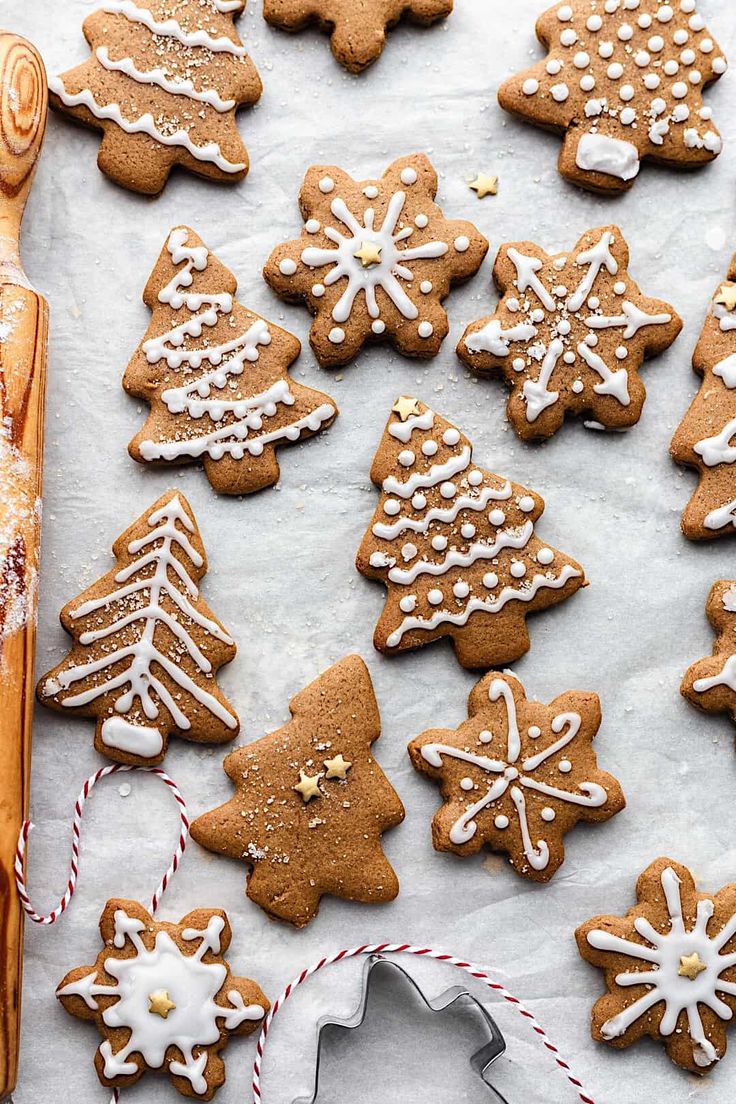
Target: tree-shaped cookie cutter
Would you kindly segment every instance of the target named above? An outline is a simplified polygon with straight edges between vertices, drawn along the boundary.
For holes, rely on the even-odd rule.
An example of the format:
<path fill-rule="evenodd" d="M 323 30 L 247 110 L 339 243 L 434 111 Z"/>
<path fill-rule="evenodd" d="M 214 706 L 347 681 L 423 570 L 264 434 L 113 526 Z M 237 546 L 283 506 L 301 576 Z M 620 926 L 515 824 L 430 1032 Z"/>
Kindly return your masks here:
<path fill-rule="evenodd" d="M 462 985 L 452 986 L 435 998 L 429 998 L 409 972 L 397 963 L 379 954 L 368 957 L 363 973 L 360 1001 L 354 1013 L 345 1019 L 337 1019 L 329 1015 L 320 1019 L 317 1026 L 317 1054 L 313 1093 L 308 1097 L 294 1099 L 293 1104 L 317 1104 L 320 1087 L 320 1075 L 326 1032 L 335 1027 L 351 1030 L 359 1029 L 366 1020 L 372 982 L 376 971 L 390 972 L 404 981 L 432 1013 L 441 1013 L 464 1002 L 476 1013 L 489 1039 L 469 1060 L 471 1068 L 475 1070 L 485 1085 L 490 1089 L 496 1104 L 509 1104 L 489 1080 L 489 1071 L 498 1058 L 505 1052 L 506 1044 L 503 1035 L 485 1006 Z"/>

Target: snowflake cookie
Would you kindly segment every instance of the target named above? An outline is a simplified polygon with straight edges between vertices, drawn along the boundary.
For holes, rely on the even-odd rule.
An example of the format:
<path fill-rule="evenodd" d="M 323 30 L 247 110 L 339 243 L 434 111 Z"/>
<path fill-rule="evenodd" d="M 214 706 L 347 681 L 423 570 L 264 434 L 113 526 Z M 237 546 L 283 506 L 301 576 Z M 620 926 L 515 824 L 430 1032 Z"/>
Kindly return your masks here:
<path fill-rule="evenodd" d="M 508 418 L 518 435 L 525 439 L 551 437 L 562 425 L 567 411 L 592 417 L 595 428 L 624 429 L 638 422 L 647 393 L 637 373 L 646 358 L 667 350 L 682 329 L 682 320 L 668 303 L 645 297 L 628 273 L 629 248 L 620 230 L 615 225 L 586 231 L 570 253 L 550 254 L 529 241 L 502 245 L 494 267 L 494 280 L 503 297 L 495 313 L 469 325 L 458 346 L 458 356 L 476 372 L 502 375 L 513 390 L 507 406 Z"/>
<path fill-rule="evenodd" d="M 595 1003 L 592 1015 L 592 1038 L 624 1049 L 646 1034 L 663 1043 L 672 1062 L 698 1075 L 706 1072 L 726 1053 L 726 1029 L 736 1013 L 736 884 L 728 885 L 714 895 L 698 893 L 690 870 L 666 858 L 658 858 L 641 874 L 636 885 L 637 904 L 622 917 L 607 915 L 595 917 L 577 929 L 576 936 L 581 957 L 605 971 L 607 993 Z"/>
<path fill-rule="evenodd" d="M 685 535 L 692 540 L 708 539 L 736 532 L 736 449 L 732 442 L 736 432 L 736 256 L 733 257 L 725 283 L 719 284 L 714 294 L 699 341 L 693 355 L 693 368 L 702 378 L 700 389 L 672 440 L 671 453 L 675 460 L 699 471 L 699 484 L 683 513 L 682 528 Z"/>
<path fill-rule="evenodd" d="M 369 673 L 360 656 L 350 656 L 335 664 L 289 702 L 292 720 L 280 729 L 228 755 L 223 766 L 236 787 L 236 795 L 224 805 L 199 817 L 191 827 L 194 839 L 209 850 L 245 861 L 252 868 L 247 881 L 247 896 L 272 916 L 302 927 L 315 917 L 323 894 L 369 903 L 387 902 L 398 896 L 399 882 L 381 847 L 381 835 L 404 819 L 403 804 L 371 754 L 371 746 L 380 736 L 380 717 Z"/>
<path fill-rule="evenodd" d="M 322 367 L 336 367 L 352 361 L 366 341 L 390 340 L 403 355 L 428 358 L 437 354 L 450 326 L 442 304 L 452 284 L 475 275 L 485 256 L 489 244 L 470 222 L 448 221 L 434 202 L 438 184 L 437 175 L 427 157 L 418 153 L 393 162 L 380 180 L 356 181 L 337 167 L 312 167 L 307 173 L 299 196 L 304 225 L 301 237 L 275 248 L 263 271 L 270 286 L 287 301 L 304 301 L 315 318 L 310 335 L 311 345 Z"/>
<path fill-rule="evenodd" d="M 174 490 L 167 492 L 113 543 L 117 566 L 61 610 L 61 624 L 76 642 L 64 660 L 40 679 L 37 691 L 40 702 L 57 710 L 96 718 L 95 750 L 118 762 L 150 766 L 162 762 L 172 732 L 196 742 L 216 744 L 232 740 L 239 730 L 239 719 L 216 684 L 216 671 L 235 656 L 237 646 L 203 600 L 197 585 L 207 570 L 206 553 L 192 510 L 182 495 Z"/>
<path fill-rule="evenodd" d="M 334 56 L 350 72 L 359 73 L 377 60 L 384 49 L 387 29 L 397 24 L 404 17 L 426 27 L 452 13 L 454 0 L 264 0 L 264 17 L 270 24 L 288 31 L 298 31 L 313 23 L 331 33 L 331 45 Z"/>
<path fill-rule="evenodd" d="M 144 290 L 144 300 L 154 314 L 144 339 L 129 364 L 122 382 L 125 390 L 151 404 L 151 415 L 129 446 L 130 455 L 139 462 L 188 462 L 201 458 L 210 484 L 220 493 L 241 494 L 254 492 L 278 482 L 279 468 L 274 449 L 288 443 L 303 440 L 328 427 L 339 413 L 329 396 L 298 383 L 286 374 L 302 348 L 297 338 L 242 306 L 234 297 L 238 285 L 234 275 L 209 251 L 198 235 L 187 226 L 173 229 Z"/>
<path fill-rule="evenodd" d="M 726 61 L 697 10 L 694 0 L 570 0 L 556 4 L 537 19 L 536 34 L 549 56 L 502 85 L 497 96 L 502 107 L 523 119 L 565 134 L 558 166 L 563 177 L 593 191 L 616 193 L 631 187 L 645 156 L 672 166 L 698 166 L 719 155 L 723 142 L 711 120 L 711 109 L 703 105 L 703 89 L 726 71 Z"/>
<path fill-rule="evenodd" d="M 112 899 L 106 905 L 98 925 L 104 946 L 94 965 L 77 967 L 65 976 L 55 994 L 69 1014 L 95 1022 L 103 1040 L 94 1056 L 98 1077 L 104 1086 L 122 1088 L 136 1083 L 147 1070 L 166 1072 L 181 1095 L 209 1101 L 225 1080 L 225 1066 L 220 1054 L 231 1034 L 249 1034 L 259 1028 L 270 1006 L 256 982 L 232 975 L 224 956 L 231 942 L 231 929 L 225 911 L 200 908 L 189 913 L 177 924 L 158 921 L 142 906 L 135 901 Z"/>
<path fill-rule="evenodd" d="M 541 496 L 473 464 L 471 443 L 452 424 L 415 399 L 403 395 L 393 407 L 371 469 L 371 479 L 381 490 L 381 499 L 358 552 L 356 564 L 361 575 L 384 582 L 388 590 L 386 604 L 374 634 L 374 647 L 388 655 L 420 646 L 450 635 L 460 664 L 470 669 L 495 667 L 516 660 L 530 648 L 525 616 L 564 601 L 586 583 L 582 566 L 537 538 L 534 526 L 545 508 Z"/>
<path fill-rule="evenodd" d="M 707 712 L 725 712 L 736 724 L 736 580 L 719 580 L 712 586 L 706 605 L 706 615 L 717 636 L 712 656 L 704 658 L 693 664 L 686 673 L 681 686 L 681 693 L 694 706 Z"/>
<path fill-rule="evenodd" d="M 568 691 L 547 705 L 527 700 L 523 685 L 508 673 L 490 672 L 470 691 L 467 720 L 456 730 L 438 729 L 425 732 L 407 746 L 414 768 L 440 785 L 444 803 L 431 822 L 434 849 L 464 856 L 478 853 L 484 845 L 507 854 L 516 873 L 535 881 L 549 882 L 565 859 L 563 836 L 580 820 L 600 822 L 610 818 L 623 809 L 626 803 L 617 780 L 599 769 L 591 744 L 601 724 L 600 701 L 594 693 Z"/>
<path fill-rule="evenodd" d="M 49 81 L 51 105 L 83 124 L 104 132 L 98 156 L 98 168 L 118 184 L 137 192 L 156 194 L 162 190 L 174 164 L 217 181 L 238 181 L 248 173 L 248 156 L 236 125 L 235 114 L 238 107 L 255 103 L 262 93 L 261 79 L 234 29 L 233 18 L 243 12 L 246 0 L 107 0 L 84 21 L 83 32 L 94 54 L 88 61 Z"/>

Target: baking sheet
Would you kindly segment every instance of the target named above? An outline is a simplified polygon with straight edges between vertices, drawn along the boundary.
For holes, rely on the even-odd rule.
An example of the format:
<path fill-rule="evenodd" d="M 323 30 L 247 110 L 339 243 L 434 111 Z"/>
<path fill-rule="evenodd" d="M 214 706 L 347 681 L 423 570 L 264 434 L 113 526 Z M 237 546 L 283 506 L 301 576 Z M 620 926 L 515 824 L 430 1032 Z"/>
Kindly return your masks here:
<path fill-rule="evenodd" d="M 251 176 L 231 189 L 175 173 L 161 198 L 148 201 L 109 184 L 95 166 L 99 137 L 53 115 L 25 226 L 23 254 L 27 272 L 51 302 L 51 337 L 38 672 L 62 657 L 69 642 L 57 622 L 59 608 L 111 566 L 111 541 L 170 485 L 182 489 L 196 512 L 211 559 L 203 595 L 232 631 L 241 650 L 219 681 L 240 714 L 245 742 L 285 722 L 289 698 L 335 660 L 357 650 L 370 666 L 384 717 L 378 757 L 407 806 L 407 820 L 384 841 L 403 885 L 397 902 L 377 908 L 325 899 L 318 919 L 302 933 L 272 922 L 243 895 L 245 868 L 191 846 L 159 913 L 174 920 L 196 905 L 225 906 L 233 923 L 232 965 L 257 979 L 272 999 L 295 971 L 326 951 L 366 940 L 427 941 L 486 964 L 538 1015 L 599 1104 L 633 1104 L 640 1099 L 721 1102 L 736 1095 L 736 1053 L 702 1081 L 671 1067 L 661 1048 L 644 1041 L 623 1055 L 591 1042 L 589 1008 L 602 989 L 602 975 L 579 960 L 572 935 L 575 924 L 599 912 L 620 912 L 632 904 L 635 876 L 660 853 L 689 864 L 710 891 L 736 879 L 732 816 L 736 763 L 730 722 L 694 712 L 677 693 L 683 670 L 713 647 L 703 608 L 712 581 L 734 575 L 734 541 L 695 546 L 682 539 L 677 522 L 695 479 L 668 460 L 668 441 L 698 385 L 688 363 L 710 296 L 736 245 L 736 127 L 731 74 L 705 94 L 726 140 L 723 156 L 703 172 L 688 176 L 646 166 L 631 193 L 614 201 L 589 196 L 563 183 L 556 171 L 559 139 L 504 116 L 494 98 L 500 79 L 539 56 L 532 29 L 544 0 L 458 0 L 451 20 L 432 30 L 398 29 L 378 64 L 357 80 L 334 64 L 325 38 L 314 31 L 291 37 L 267 28 L 256 0 L 239 25 L 266 86 L 261 104 L 238 117 L 252 160 Z M 474 677 L 458 668 L 447 642 L 389 661 L 373 651 L 370 637 L 383 600 L 381 588 L 356 575 L 352 559 L 377 498 L 367 474 L 391 402 L 402 392 L 417 394 L 468 432 L 478 463 L 538 490 L 548 503 L 538 533 L 584 563 L 592 585 L 561 607 L 531 620 L 532 650 L 515 668 L 530 693 L 545 701 L 570 687 L 594 689 L 602 697 L 604 721 L 598 741 L 600 763 L 620 778 L 630 805 L 605 826 L 581 826 L 567 837 L 567 861 L 550 886 L 520 881 L 500 856 L 461 860 L 432 852 L 429 824 L 439 793 L 410 769 L 405 742 L 427 727 L 460 724 Z M 308 443 L 281 450 L 282 484 L 247 500 L 216 498 L 197 466 L 162 471 L 137 467 L 125 450 L 145 411 L 120 388 L 121 375 L 149 320 L 139 296 L 169 229 L 188 221 L 238 277 L 242 302 L 300 336 L 305 346 L 295 377 L 332 394 L 343 412 L 333 428 Z M 685 331 L 670 351 L 644 369 L 649 396 L 640 425 L 625 435 L 603 436 L 571 423 L 546 446 L 523 446 L 504 421 L 504 386 L 469 378 L 453 352 L 464 325 L 492 309 L 491 263 L 500 242 L 528 237 L 551 249 L 569 248 L 584 229 L 617 220 L 632 246 L 631 271 L 646 292 L 671 300 L 685 319 Z M 452 333 L 434 362 L 415 364 L 376 346 L 338 374 L 320 371 L 309 352 L 307 311 L 280 303 L 261 280 L 260 269 L 275 242 L 298 234 L 297 188 L 310 163 L 335 163 L 362 176 L 377 176 L 395 156 L 427 150 L 440 174 L 440 199 L 449 217 L 471 217 L 492 243 L 481 274 L 449 298 Z M 147 902 L 174 846 L 179 823 L 171 797 L 155 778 L 136 776 L 110 779 L 92 796 L 83 828 L 81 884 L 68 914 L 52 929 L 27 928 L 22 1065 L 16 1104 L 53 1098 L 92 1104 L 108 1099 L 93 1070 L 96 1030 L 66 1016 L 52 995 L 66 969 L 95 959 L 98 916 L 108 895 L 133 896 Z M 78 787 L 102 762 L 92 749 L 93 723 L 38 710 L 35 731 L 29 883 L 39 907 L 50 905 L 65 886 L 69 820 Z M 308 1090 L 313 1074 L 313 1021 L 324 1012 L 348 1012 L 357 1001 L 361 968 L 355 963 L 328 970 L 293 999 L 276 1022 L 263 1075 L 266 1104 L 285 1104 Z M 2 0 L 2 24 L 33 39 L 54 74 L 88 57 L 80 26 L 94 0 Z M 512 1008 L 493 1003 L 509 1044 L 497 1082 L 512 1104 L 564 1104 L 575 1094 Z M 221 753 L 173 740 L 165 763 L 196 815 L 230 796 Z M 400 1049 L 404 1037 L 378 1017 L 336 1072 L 351 1087 L 333 1097 L 376 1104 L 369 1060 L 381 1044 Z M 247 1101 L 254 1039 L 231 1042 L 219 1104 Z M 727 4 L 701 0 L 699 7 L 727 55 L 736 60 L 736 16 Z M 413 1081 L 411 1063 L 394 1062 L 396 1099 L 432 1104 L 429 1085 Z M 123 1096 L 131 1104 L 177 1099 L 166 1079 L 150 1075 Z M 420 963 L 411 966 L 433 995 L 457 980 L 450 968 Z M 479 170 L 500 175 L 499 195 L 479 203 L 465 182 Z M 483 1098 L 484 1090 L 461 1075 L 447 1101 Z M 464 1050 L 448 1041 L 447 1061 L 461 1061 Z"/>

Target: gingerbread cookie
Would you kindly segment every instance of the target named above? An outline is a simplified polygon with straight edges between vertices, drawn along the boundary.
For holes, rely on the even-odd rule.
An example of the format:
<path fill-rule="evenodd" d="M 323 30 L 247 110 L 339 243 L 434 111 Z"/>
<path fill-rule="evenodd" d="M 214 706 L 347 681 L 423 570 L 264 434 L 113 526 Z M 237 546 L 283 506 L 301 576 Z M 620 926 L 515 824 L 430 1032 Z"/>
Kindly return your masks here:
<path fill-rule="evenodd" d="M 234 297 L 238 285 L 234 276 L 187 226 L 172 229 L 142 296 L 154 314 L 151 323 L 122 380 L 125 390 L 151 404 L 151 415 L 129 446 L 130 455 L 139 462 L 187 462 L 202 458 L 207 477 L 216 491 L 231 494 L 251 493 L 276 483 L 280 473 L 274 450 L 287 443 L 305 439 L 334 422 L 338 409 L 328 396 L 294 381 L 287 373 L 302 348 L 297 338 L 240 305 Z"/>
<path fill-rule="evenodd" d="M 384 582 L 388 591 L 385 607 L 374 633 L 374 646 L 387 655 L 418 647 L 450 635 L 459 661 L 465 668 L 487 668 L 515 661 L 529 649 L 526 615 L 559 603 L 586 584 L 582 566 L 537 538 L 534 527 L 545 507 L 541 496 L 472 464 L 472 444 L 449 422 L 413 398 L 403 396 L 394 405 L 371 469 L 371 479 L 381 490 L 381 499 L 358 552 L 356 564 L 361 575 Z"/>
<path fill-rule="evenodd" d="M 208 569 L 205 550 L 191 507 L 179 492 L 168 491 L 113 543 L 117 566 L 61 610 L 61 624 L 76 641 L 65 659 L 40 679 L 37 691 L 40 702 L 57 710 L 96 718 L 95 749 L 109 758 L 126 764 L 153 765 L 162 762 L 172 732 L 199 743 L 216 744 L 232 740 L 240 728 L 238 718 L 216 684 L 216 671 L 236 655 L 236 645 L 202 599 L 197 585 Z"/>
<path fill-rule="evenodd" d="M 569 691 L 547 705 L 527 700 L 523 685 L 508 673 L 490 672 L 470 691 L 467 720 L 457 730 L 431 729 L 410 742 L 408 749 L 414 768 L 439 784 L 444 802 L 431 823 L 434 849 L 464 856 L 478 853 L 484 845 L 506 854 L 517 874 L 538 882 L 550 881 L 565 858 L 563 836 L 580 820 L 599 822 L 609 819 L 624 808 L 626 802 L 616 779 L 600 770 L 591 745 L 601 723 L 600 701 L 594 693 Z"/>
<path fill-rule="evenodd" d="M 135 1084 L 148 1070 L 165 1072 L 182 1096 L 209 1101 L 225 1080 L 225 1066 L 220 1054 L 232 1034 L 250 1034 L 259 1028 L 270 1006 L 256 982 L 232 975 L 224 956 L 231 942 L 231 929 L 225 911 L 201 908 L 188 913 L 177 925 L 157 920 L 138 902 L 114 899 L 107 902 L 99 923 L 104 948 L 92 966 L 81 966 L 68 973 L 55 992 L 67 1012 L 82 1019 L 94 1021 L 103 1040 L 95 1054 L 95 1066 L 102 1085 L 119 1089 Z"/>
<path fill-rule="evenodd" d="M 453 9 L 453 0 L 264 0 L 264 18 L 272 25 L 291 32 L 299 31 L 313 23 L 330 33 L 332 51 L 337 61 L 352 73 L 359 73 L 377 60 L 384 49 L 387 30 L 406 17 L 423 26 L 428 26 L 450 14 Z"/>
<path fill-rule="evenodd" d="M 736 430 L 736 256 L 733 257 L 726 281 L 717 287 L 698 343 L 693 354 L 693 368 L 702 378 L 701 387 L 671 442 L 671 454 L 676 461 L 698 470 L 699 484 L 683 513 L 682 528 L 685 535 L 692 540 L 708 539 L 736 532 L 736 450 L 732 443 Z"/>
<path fill-rule="evenodd" d="M 576 936 L 581 957 L 605 971 L 607 993 L 595 1003 L 592 1015 L 592 1037 L 621 1050 L 646 1035 L 664 1043 L 669 1059 L 691 1073 L 704 1074 L 726 1053 L 726 1028 L 736 1013 L 736 884 L 728 885 L 714 895 L 698 893 L 692 874 L 687 868 L 666 858 L 658 858 L 641 874 L 636 885 L 637 904 L 622 917 L 607 915 L 595 917 L 577 929 Z"/>
<path fill-rule="evenodd" d="M 692 664 L 684 676 L 680 691 L 688 701 L 699 709 L 712 713 L 726 712 L 736 724 L 736 580 L 720 580 L 712 586 L 706 605 L 706 615 L 717 636 L 712 655 Z"/>
<path fill-rule="evenodd" d="M 253 104 L 261 97 L 262 83 L 234 28 L 233 18 L 243 12 L 246 0 L 107 0 L 83 22 L 83 33 L 94 53 L 88 61 L 49 81 L 51 105 L 80 122 L 104 133 L 98 156 L 98 167 L 119 185 L 144 194 L 157 194 L 162 190 L 174 164 L 199 175 L 220 181 L 238 181 L 248 173 L 248 156 L 236 125 L 235 113 L 239 106 Z"/>
<path fill-rule="evenodd" d="M 647 393 L 637 373 L 645 359 L 667 349 L 682 329 L 682 321 L 669 304 L 645 297 L 628 273 L 629 248 L 616 225 L 586 231 L 569 254 L 550 254 L 530 241 L 502 245 L 494 266 L 494 280 L 503 297 L 495 313 L 469 325 L 458 346 L 458 356 L 476 372 L 501 375 L 513 390 L 507 406 L 508 420 L 522 439 L 549 438 L 561 427 L 567 412 L 592 417 L 597 428 L 624 429 L 638 422 Z"/>
<path fill-rule="evenodd" d="M 345 365 L 357 355 L 365 343 L 389 340 L 405 356 L 429 358 L 437 354 L 450 326 L 442 304 L 452 284 L 475 275 L 487 252 L 488 242 L 470 222 L 448 221 L 434 201 L 438 184 L 436 172 L 425 155 L 415 154 L 395 161 L 380 179 L 357 181 L 335 166 L 310 168 L 300 191 L 300 206 L 304 222 L 302 237 L 276 247 L 264 268 L 264 277 L 275 291 L 288 301 L 303 301 L 315 318 L 310 334 L 311 345 L 322 367 Z"/>
<path fill-rule="evenodd" d="M 401 823 L 405 814 L 401 801 L 372 756 L 370 747 L 380 736 L 380 717 L 368 669 L 359 656 L 349 656 L 322 674 L 288 703 L 293 719 L 282 728 L 226 756 L 224 768 L 238 790 L 228 803 L 199 817 L 191 827 L 194 839 L 209 850 L 245 861 L 252 869 L 247 881 L 247 896 L 271 915 L 302 927 L 315 917 L 324 894 L 373 904 L 393 900 L 399 892 L 399 882 L 381 847 L 381 834 Z"/>
<path fill-rule="evenodd" d="M 641 159 L 648 157 L 673 167 L 694 167 L 712 160 L 721 152 L 722 140 L 711 120 L 713 111 L 703 104 L 703 89 L 727 70 L 726 61 L 696 8 L 696 0 L 572 0 L 556 4 L 537 19 L 536 34 L 549 56 L 502 85 L 497 96 L 502 107 L 525 120 L 564 134 L 558 169 L 565 178 L 594 192 L 615 193 L 629 189 L 639 172 Z"/>

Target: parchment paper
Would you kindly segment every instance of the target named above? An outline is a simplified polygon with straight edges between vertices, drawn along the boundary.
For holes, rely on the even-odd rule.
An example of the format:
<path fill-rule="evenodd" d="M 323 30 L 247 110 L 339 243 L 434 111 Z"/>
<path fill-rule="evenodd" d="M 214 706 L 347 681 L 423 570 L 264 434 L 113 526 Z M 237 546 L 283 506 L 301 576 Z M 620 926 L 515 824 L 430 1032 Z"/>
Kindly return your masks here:
<path fill-rule="evenodd" d="M 488 965 L 539 1017 L 599 1104 L 695 1100 L 718 1104 L 736 1095 L 736 1052 L 703 1081 L 679 1071 L 648 1041 L 621 1055 L 589 1040 L 589 1015 L 603 977 L 577 958 L 574 925 L 599 912 L 621 912 L 632 904 L 636 875 L 660 853 L 689 864 L 708 890 L 736 879 L 733 810 L 736 759 L 730 722 L 696 713 L 677 693 L 684 667 L 711 651 L 712 635 L 702 608 L 713 580 L 736 575 L 733 541 L 688 545 L 677 524 L 695 478 L 669 461 L 668 442 L 698 384 L 689 362 L 711 293 L 736 247 L 734 77 L 727 76 L 706 94 L 727 143 L 714 165 L 692 176 L 645 167 L 630 194 L 616 200 L 597 199 L 563 183 L 556 171 L 559 140 L 503 115 L 494 96 L 501 79 L 539 55 L 532 28 L 545 0 L 461 0 L 444 27 L 396 30 L 380 62 L 357 80 L 335 65 L 324 37 L 313 31 L 292 38 L 267 27 L 255 0 L 239 26 L 266 85 L 262 103 L 239 119 L 253 164 L 247 181 L 229 189 L 176 173 L 160 199 L 147 200 L 114 187 L 95 168 L 99 137 L 53 115 L 26 222 L 23 255 L 28 274 L 51 301 L 51 336 L 38 673 L 50 668 L 69 644 L 56 619 L 61 606 L 110 567 L 112 540 L 170 485 L 183 490 L 197 515 L 211 559 L 203 594 L 239 643 L 239 655 L 219 679 L 242 718 L 242 740 L 249 741 L 285 722 L 289 698 L 339 657 L 357 650 L 370 665 L 384 720 L 377 756 L 408 807 L 407 821 L 384 840 L 403 886 L 397 902 L 378 908 L 325 899 L 318 919 L 302 933 L 272 922 L 243 895 L 245 868 L 191 846 L 159 913 L 174 920 L 196 905 L 226 907 L 235 928 L 230 960 L 274 997 L 297 970 L 325 952 L 366 940 L 422 940 Z M 405 742 L 428 726 L 459 725 L 474 677 L 460 669 L 445 642 L 402 659 L 384 659 L 372 650 L 371 633 L 383 601 L 381 588 L 355 574 L 353 556 L 377 500 L 367 472 L 392 400 L 407 391 L 423 398 L 469 433 L 478 463 L 540 491 L 548 505 L 537 532 L 584 563 L 592 585 L 556 610 L 531 619 L 532 651 L 515 667 L 530 693 L 545 701 L 570 687 L 595 689 L 604 701 L 599 761 L 622 781 L 630 805 L 616 820 L 569 834 L 565 866 L 546 888 L 524 883 L 499 856 L 461 860 L 432 852 L 429 825 L 439 794 L 410 768 Z M 141 469 L 125 451 L 145 412 L 121 391 L 121 375 L 149 320 L 139 296 L 170 227 L 188 221 L 238 277 L 241 301 L 299 335 L 305 345 L 295 376 L 334 395 L 343 412 L 333 428 L 310 442 L 281 450 L 282 484 L 245 501 L 215 496 L 198 468 Z M 362 176 L 378 176 L 395 156 L 427 150 L 441 175 L 440 199 L 449 216 L 472 218 L 492 242 L 481 274 L 448 300 L 453 330 L 438 358 L 420 365 L 376 347 L 336 374 L 318 369 L 307 346 L 308 312 L 281 304 L 261 280 L 260 268 L 275 242 L 298 234 L 297 187 L 311 162 L 335 163 Z M 504 386 L 468 377 L 453 352 L 465 324 L 492 309 L 491 264 L 500 242 L 530 237 L 548 248 L 569 248 L 584 229 L 616 220 L 632 245 L 631 271 L 646 291 L 674 302 L 687 324 L 674 348 L 644 369 L 649 396 L 640 425 L 627 434 L 606 436 L 570 423 L 546 446 L 523 446 L 504 421 Z M 148 899 L 173 850 L 178 824 L 173 802 L 159 781 L 138 775 L 104 782 L 91 800 L 83 831 L 81 885 L 68 913 L 53 929 L 27 929 L 22 1068 L 16 1103 L 107 1101 L 91 1064 L 98 1034 L 59 1008 L 53 990 L 68 968 L 95 960 L 98 916 L 108 895 Z M 65 886 L 69 821 L 78 787 L 102 763 L 92 748 L 93 723 L 38 709 L 35 732 L 29 884 L 40 907 L 50 905 Z M 265 1104 L 286 1104 L 308 1090 L 313 1075 L 314 1021 L 324 1012 L 348 1013 L 357 1002 L 361 969 L 353 963 L 326 972 L 295 998 L 276 1021 L 264 1073 Z M 34 40 L 54 74 L 89 56 L 80 28 L 93 0 L 2 0 L 2 24 Z M 497 1083 L 512 1104 L 565 1104 L 576 1096 L 515 1011 L 493 1003 L 509 1044 Z M 173 739 L 164 767 L 177 779 L 195 815 L 230 796 L 220 750 L 203 750 Z M 396 1022 L 382 1036 L 380 1015 L 335 1069 L 345 1080 L 329 1099 L 386 1104 L 374 1093 L 376 1045 L 399 1055 L 405 1040 Z M 484 1100 L 484 1087 L 460 1073 L 457 1092 L 432 1097 L 434 1043 L 424 1065 L 393 1060 L 396 1099 L 410 1104 Z M 247 1101 L 254 1039 L 231 1042 L 219 1104 Z M 736 60 L 736 15 L 728 4 L 702 0 L 699 6 L 728 57 Z M 149 1075 L 123 1100 L 151 1104 L 177 1099 L 166 1079 Z M 449 967 L 412 965 L 432 995 L 458 980 Z M 479 203 L 465 182 L 480 170 L 500 175 L 499 195 Z M 438 1059 L 462 1070 L 466 1045 L 450 1034 Z"/>

